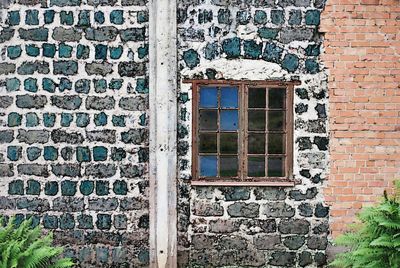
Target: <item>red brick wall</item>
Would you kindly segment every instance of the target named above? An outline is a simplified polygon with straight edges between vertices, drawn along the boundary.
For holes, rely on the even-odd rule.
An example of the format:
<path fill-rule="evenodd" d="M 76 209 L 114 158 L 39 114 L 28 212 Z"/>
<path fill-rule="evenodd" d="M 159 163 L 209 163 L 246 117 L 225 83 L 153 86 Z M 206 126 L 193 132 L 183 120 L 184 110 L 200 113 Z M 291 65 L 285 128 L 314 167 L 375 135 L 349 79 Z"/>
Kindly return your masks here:
<path fill-rule="evenodd" d="M 330 134 L 331 138 L 330 149 L 330 175 L 324 192 L 331 207 L 332 232 L 334 236 L 346 229 L 346 224 L 353 221 L 355 214 L 361 207 L 377 200 L 381 195 L 384 188 L 391 188 L 393 178 L 400 178 L 400 0 L 328 0 L 322 19 L 321 31 L 326 32 L 324 41 L 325 53 L 323 58 L 329 71 L 330 119 Z"/>

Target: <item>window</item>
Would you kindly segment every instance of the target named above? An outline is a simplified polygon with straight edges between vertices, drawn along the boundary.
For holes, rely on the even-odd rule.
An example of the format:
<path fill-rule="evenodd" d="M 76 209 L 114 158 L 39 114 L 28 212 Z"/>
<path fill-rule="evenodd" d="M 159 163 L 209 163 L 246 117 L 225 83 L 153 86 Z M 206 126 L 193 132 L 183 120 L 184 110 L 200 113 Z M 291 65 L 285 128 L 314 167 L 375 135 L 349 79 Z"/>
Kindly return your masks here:
<path fill-rule="evenodd" d="M 294 184 L 292 179 L 293 145 L 293 86 L 296 82 L 213 81 L 206 80 L 191 80 L 193 91 L 193 155 L 192 172 L 193 176 L 192 185 L 277 185 L 288 186 Z"/>

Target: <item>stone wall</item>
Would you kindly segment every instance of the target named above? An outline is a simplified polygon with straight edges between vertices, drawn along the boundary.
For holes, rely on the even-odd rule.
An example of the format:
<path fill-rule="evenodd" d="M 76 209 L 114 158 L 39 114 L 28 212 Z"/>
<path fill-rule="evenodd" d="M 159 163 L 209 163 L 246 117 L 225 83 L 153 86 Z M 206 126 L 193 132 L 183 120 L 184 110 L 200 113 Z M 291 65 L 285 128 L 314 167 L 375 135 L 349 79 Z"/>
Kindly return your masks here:
<path fill-rule="evenodd" d="M 309 267 L 324 266 L 326 262 L 325 250 L 328 243 L 329 228 L 328 221 L 329 208 L 324 204 L 324 198 L 321 191 L 328 173 L 328 107 L 327 76 L 320 58 L 322 37 L 319 31 L 320 13 L 324 6 L 324 1 L 298 0 L 231 1 L 227 0 L 213 0 L 195 1 L 179 1 L 178 15 L 180 86 L 180 94 L 178 98 L 180 104 L 178 133 L 179 177 L 178 223 L 179 239 L 179 266 L 184 267 L 276 267 L 280 266 L 295 267 Z M 183 79 L 196 79 L 301 80 L 301 85 L 295 87 L 294 108 L 294 176 L 300 183 L 294 187 L 221 187 L 191 186 L 191 98 L 191 85 L 184 83 Z"/>
<path fill-rule="evenodd" d="M 0 35 L 0 213 L 9 216 L 14 215 L 17 222 L 25 218 L 32 218 L 34 225 L 41 223 L 46 229 L 54 231 L 56 243 L 68 245 L 66 254 L 80 261 L 82 267 L 148 267 L 148 179 L 147 172 L 148 150 L 148 131 L 147 127 L 148 91 L 147 67 L 148 61 L 148 12 L 146 0 L 20 0 L 1 9 Z"/>

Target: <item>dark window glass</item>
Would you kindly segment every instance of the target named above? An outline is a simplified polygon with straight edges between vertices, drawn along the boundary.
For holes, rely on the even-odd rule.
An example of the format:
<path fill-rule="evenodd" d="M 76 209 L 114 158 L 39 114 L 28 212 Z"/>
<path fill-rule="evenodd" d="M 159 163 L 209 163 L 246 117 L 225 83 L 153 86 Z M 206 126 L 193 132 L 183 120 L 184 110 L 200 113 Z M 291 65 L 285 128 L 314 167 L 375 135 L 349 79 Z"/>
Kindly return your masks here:
<path fill-rule="evenodd" d="M 284 158 L 282 157 L 270 157 L 268 160 L 268 177 L 284 177 Z"/>
<path fill-rule="evenodd" d="M 277 131 L 282 131 L 284 126 L 284 112 L 282 111 L 269 111 L 268 114 L 268 130 Z"/>
<path fill-rule="evenodd" d="M 248 95 L 248 104 L 249 108 L 265 108 L 266 106 L 266 92 L 265 88 L 249 88 Z"/>
<path fill-rule="evenodd" d="M 257 157 L 259 156 L 255 157 L 251 156 L 253 157 L 248 157 L 248 176 L 253 177 L 265 177 L 265 157 L 263 156 Z"/>
<path fill-rule="evenodd" d="M 265 129 L 265 124 L 266 120 L 265 115 L 266 114 L 264 110 L 259 111 L 249 110 L 248 113 L 248 130 L 259 131 L 264 131 Z"/>
<path fill-rule="evenodd" d="M 274 134 L 270 133 L 268 136 L 268 154 L 284 154 L 285 152 L 285 135 L 283 134 Z"/>
<path fill-rule="evenodd" d="M 251 154 L 264 154 L 265 152 L 265 134 L 248 133 L 248 153 Z"/>
<path fill-rule="evenodd" d="M 216 110 L 201 110 L 200 113 L 200 130 L 217 130 L 217 122 L 218 114 Z"/>
<path fill-rule="evenodd" d="M 223 177 L 236 177 L 238 174 L 238 162 L 237 157 L 225 156 L 221 156 L 220 161 L 220 176 Z"/>
<path fill-rule="evenodd" d="M 285 89 L 279 88 L 280 89 L 274 88 L 270 89 L 269 90 L 269 96 L 268 100 L 269 108 L 272 109 L 284 109 L 285 107 L 285 96 L 286 94 Z"/>
<path fill-rule="evenodd" d="M 238 134 L 236 133 L 221 133 L 220 136 L 220 150 L 221 154 L 237 154 L 238 152 Z"/>
<path fill-rule="evenodd" d="M 199 136 L 199 152 L 202 153 L 217 153 L 217 134 L 215 133 L 200 133 Z"/>

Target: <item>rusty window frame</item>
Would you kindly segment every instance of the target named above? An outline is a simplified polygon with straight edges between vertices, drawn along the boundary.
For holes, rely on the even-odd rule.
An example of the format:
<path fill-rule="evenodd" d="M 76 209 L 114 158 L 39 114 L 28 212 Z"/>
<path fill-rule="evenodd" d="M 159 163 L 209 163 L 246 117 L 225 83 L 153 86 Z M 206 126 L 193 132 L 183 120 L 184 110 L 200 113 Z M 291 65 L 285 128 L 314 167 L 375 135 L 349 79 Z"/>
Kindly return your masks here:
<path fill-rule="evenodd" d="M 183 82 L 192 84 L 192 179 L 192 185 L 241 186 L 293 186 L 295 183 L 293 176 L 293 97 L 294 86 L 300 84 L 299 81 L 292 81 L 288 82 L 278 81 L 259 81 L 237 80 L 186 80 Z M 199 130 L 198 132 L 199 120 L 199 95 L 201 86 L 214 86 L 218 87 L 225 86 L 237 86 L 239 91 L 238 93 L 239 103 L 238 107 L 239 117 L 239 124 L 238 133 L 239 137 L 238 148 L 238 178 L 234 179 L 227 177 L 199 177 L 199 160 L 200 156 L 198 150 Z M 264 177 L 247 177 L 247 146 L 248 130 L 247 126 L 248 106 L 248 91 L 251 86 L 251 88 L 262 87 L 266 89 L 266 97 L 268 100 L 268 89 L 273 88 L 285 88 L 286 93 L 285 108 L 285 126 L 284 131 L 286 135 L 285 144 L 285 177 L 268 177 L 267 172 Z M 265 132 L 266 138 L 266 145 L 268 142 L 268 131 L 266 128 Z M 217 150 L 219 150 L 219 139 L 217 135 Z M 268 159 L 268 152 L 266 149 L 265 154 L 265 159 Z M 268 112 L 268 102 L 264 111 Z M 267 166 L 267 160 L 264 165 Z"/>

